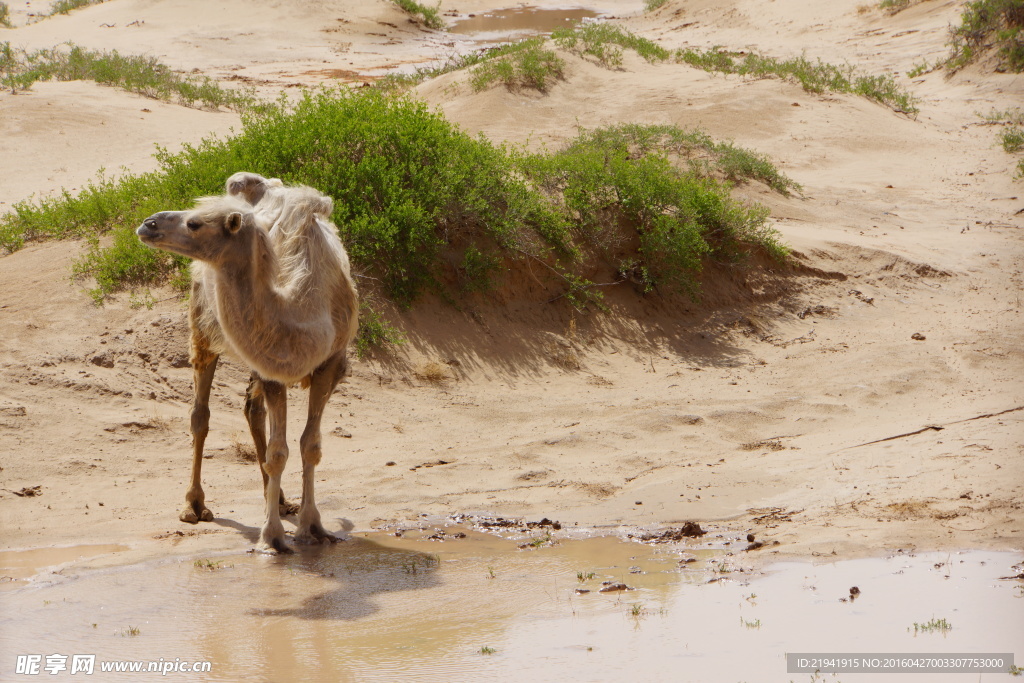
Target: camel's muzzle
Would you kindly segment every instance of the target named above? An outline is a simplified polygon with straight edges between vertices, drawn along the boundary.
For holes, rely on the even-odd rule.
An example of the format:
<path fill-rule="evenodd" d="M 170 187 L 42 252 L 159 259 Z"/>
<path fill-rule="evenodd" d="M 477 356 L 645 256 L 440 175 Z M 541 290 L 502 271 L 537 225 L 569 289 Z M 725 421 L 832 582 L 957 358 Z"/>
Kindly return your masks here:
<path fill-rule="evenodd" d="M 147 218 L 137 229 L 136 233 L 139 238 L 145 242 L 156 240 L 161 236 L 161 232 L 159 231 L 157 219 L 159 214 Z"/>

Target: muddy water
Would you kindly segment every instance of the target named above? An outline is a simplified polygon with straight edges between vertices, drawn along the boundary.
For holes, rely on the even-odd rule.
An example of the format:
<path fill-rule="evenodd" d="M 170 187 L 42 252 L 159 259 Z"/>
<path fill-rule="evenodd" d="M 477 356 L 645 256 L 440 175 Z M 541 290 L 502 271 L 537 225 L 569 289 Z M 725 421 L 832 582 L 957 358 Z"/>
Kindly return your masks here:
<path fill-rule="evenodd" d="M 492 41 L 518 39 L 528 35 L 547 34 L 558 28 L 569 27 L 574 23 L 601 16 L 599 12 L 582 8 L 560 9 L 544 9 L 533 7 L 519 7 L 492 11 L 452 21 L 448 29 L 450 33 L 462 35 L 471 35 L 474 39 Z"/>
<path fill-rule="evenodd" d="M 469 531 L 466 538 L 441 542 L 379 534 L 359 535 L 337 545 L 279 557 L 246 554 L 176 558 L 125 567 L 85 570 L 76 576 L 39 575 L 36 583 L 0 593 L 0 680 L 29 679 L 13 676 L 16 654 L 94 654 L 103 661 L 211 661 L 209 674 L 169 674 L 184 680 L 329 681 L 620 680 L 767 681 L 809 680 L 808 674 L 786 674 L 785 652 L 1014 652 L 1024 661 L 1024 588 L 1020 580 L 1003 581 L 1020 555 L 989 552 L 926 554 L 824 564 L 777 564 L 758 574 L 735 571 L 744 559 L 721 551 L 648 546 L 606 537 L 520 550 L 517 542 Z M 951 629 L 914 632 L 913 626 L 944 618 Z M 633 591 L 599 593 L 604 581 L 626 583 Z M 927 676 L 928 680 L 978 680 L 977 674 Z M 840 681 L 885 680 L 885 676 L 843 674 Z M 121 674 L 132 680 L 158 680 L 159 674 Z M 984 674 L 980 680 L 1010 680 L 1006 675 Z M 851 586 L 859 587 L 859 598 L 849 601 Z"/>
<path fill-rule="evenodd" d="M 74 547 L 34 549 L 22 551 L 0 551 L 0 577 L 6 579 L 0 585 L 0 589 L 16 588 L 19 580 L 23 580 L 38 574 L 41 569 L 48 568 L 58 572 L 62 566 L 92 557 L 115 554 L 129 549 L 126 545 L 83 545 Z"/>

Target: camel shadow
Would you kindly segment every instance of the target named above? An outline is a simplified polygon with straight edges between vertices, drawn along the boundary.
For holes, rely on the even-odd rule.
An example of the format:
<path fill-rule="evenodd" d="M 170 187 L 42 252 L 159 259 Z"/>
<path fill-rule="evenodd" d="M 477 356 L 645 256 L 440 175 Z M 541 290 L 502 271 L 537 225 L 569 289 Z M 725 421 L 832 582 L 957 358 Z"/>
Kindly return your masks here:
<path fill-rule="evenodd" d="M 260 527 L 246 525 L 230 518 L 216 517 L 211 522 L 222 527 L 235 530 L 249 542 L 255 544 L 259 541 Z M 354 527 L 354 522 L 345 518 L 336 518 L 335 520 L 339 528 L 339 533 L 344 540 L 344 534 L 351 532 Z M 293 513 L 282 515 L 283 519 L 289 520 L 294 524 L 297 519 L 297 514 Z M 297 550 L 301 547 L 294 547 Z"/>
<path fill-rule="evenodd" d="M 335 544 L 309 547 L 296 547 L 293 554 L 270 556 L 268 568 L 321 579 L 329 579 L 338 583 L 337 588 L 315 594 L 303 599 L 300 605 L 287 608 L 252 608 L 248 614 L 270 618 L 289 617 L 307 620 L 330 620 L 353 621 L 373 615 L 380 610 L 375 597 L 390 593 L 428 589 L 441 584 L 437 572 L 441 560 L 435 555 L 411 549 L 389 547 L 368 539 L 350 536 Z"/>

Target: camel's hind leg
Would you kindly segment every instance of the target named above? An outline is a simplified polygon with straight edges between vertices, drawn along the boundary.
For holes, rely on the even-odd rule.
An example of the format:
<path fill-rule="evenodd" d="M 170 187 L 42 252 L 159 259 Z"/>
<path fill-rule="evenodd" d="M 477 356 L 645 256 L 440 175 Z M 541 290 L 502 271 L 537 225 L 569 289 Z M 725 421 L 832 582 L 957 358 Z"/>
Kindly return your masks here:
<path fill-rule="evenodd" d="M 266 520 L 260 534 L 259 548 L 266 551 L 291 552 L 286 543 L 279 507 L 281 478 L 288 456 L 288 450 L 286 439 L 287 389 L 282 383 L 262 380 L 263 392 L 269 416 L 269 440 L 263 468 L 267 476 L 265 495 Z"/>
<path fill-rule="evenodd" d="M 186 495 L 186 503 L 179 516 L 180 521 L 194 524 L 200 521 L 213 521 L 213 514 L 205 505 L 205 497 L 201 482 L 201 470 L 204 446 L 209 427 L 209 399 L 211 387 L 219 356 L 211 352 L 201 340 L 193 339 L 192 363 L 194 374 L 194 397 L 191 415 L 191 429 L 193 441 L 193 459 L 190 485 Z"/>
<path fill-rule="evenodd" d="M 337 384 L 344 376 L 347 370 L 347 359 L 344 350 L 330 358 L 313 372 L 310 385 L 308 415 L 306 426 L 300 440 L 300 446 L 303 466 L 302 483 L 302 498 L 299 514 L 298 527 L 293 538 L 298 543 L 319 543 L 325 541 L 336 542 L 340 539 L 327 532 L 321 524 L 320 515 L 315 503 L 314 488 L 315 467 L 319 464 L 322 456 L 321 439 L 321 422 L 324 409 Z"/>
<path fill-rule="evenodd" d="M 264 495 L 268 481 L 268 476 L 263 466 L 266 461 L 267 442 L 266 427 L 266 412 L 262 381 L 257 374 L 252 372 L 247 390 L 244 411 L 254 443 L 258 465 L 263 482 Z M 279 514 L 283 516 L 298 513 L 299 505 L 287 501 L 282 490 L 279 497 Z"/>

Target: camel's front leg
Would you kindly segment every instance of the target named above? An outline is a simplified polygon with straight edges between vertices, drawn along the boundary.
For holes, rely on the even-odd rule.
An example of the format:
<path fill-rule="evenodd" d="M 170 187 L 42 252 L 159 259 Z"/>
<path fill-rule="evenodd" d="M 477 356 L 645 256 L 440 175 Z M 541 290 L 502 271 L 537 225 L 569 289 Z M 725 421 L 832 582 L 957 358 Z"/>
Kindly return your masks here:
<path fill-rule="evenodd" d="M 212 383 L 219 357 L 211 352 L 202 344 L 196 344 L 194 339 L 192 358 L 194 374 L 194 397 L 191 415 L 191 429 L 193 441 L 193 459 L 190 485 L 186 495 L 186 503 L 179 516 L 180 521 L 194 524 L 200 521 L 213 521 L 213 514 L 205 505 L 205 498 L 201 483 L 201 470 L 204 446 L 209 428 L 209 399 Z"/>
<path fill-rule="evenodd" d="M 298 527 L 293 538 L 298 543 L 320 543 L 324 541 L 336 542 L 340 539 L 327 532 L 321 524 L 320 515 L 315 503 L 314 488 L 315 469 L 322 457 L 321 438 L 321 423 L 323 411 L 336 386 L 347 370 L 346 352 L 342 351 L 334 355 L 314 371 L 311 378 L 307 424 L 300 440 L 300 446 L 303 466 L 302 481 L 302 498 L 299 514 Z"/>
<path fill-rule="evenodd" d="M 264 494 L 268 481 L 268 476 L 263 466 L 266 461 L 267 442 L 266 427 L 266 412 L 263 394 L 263 382 L 257 374 L 252 372 L 247 390 L 244 411 L 254 443 L 258 465 L 262 479 Z M 286 500 L 282 490 L 279 497 L 279 512 L 281 516 L 298 513 L 299 506 Z"/>
<path fill-rule="evenodd" d="M 266 520 L 260 534 L 259 549 L 264 551 L 291 552 L 285 542 L 284 531 L 280 516 L 279 503 L 281 488 L 281 478 L 288 456 L 286 436 L 287 391 L 284 384 L 263 380 L 263 391 L 269 415 L 269 439 L 266 456 L 266 462 L 262 465 L 267 477 L 265 489 L 265 498 Z"/>

